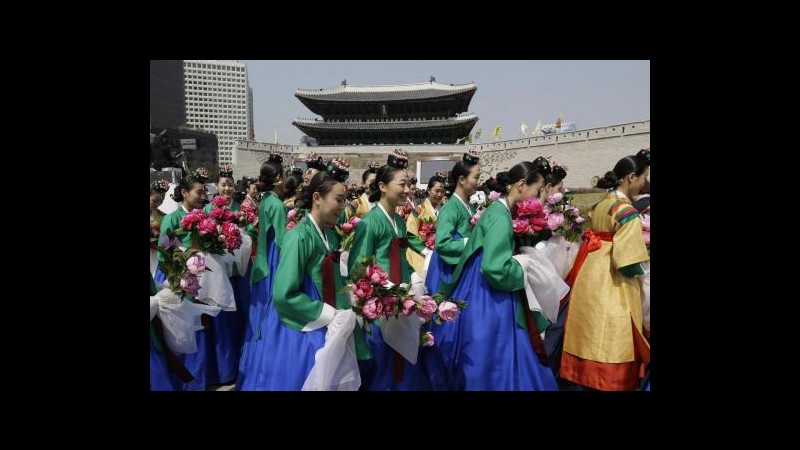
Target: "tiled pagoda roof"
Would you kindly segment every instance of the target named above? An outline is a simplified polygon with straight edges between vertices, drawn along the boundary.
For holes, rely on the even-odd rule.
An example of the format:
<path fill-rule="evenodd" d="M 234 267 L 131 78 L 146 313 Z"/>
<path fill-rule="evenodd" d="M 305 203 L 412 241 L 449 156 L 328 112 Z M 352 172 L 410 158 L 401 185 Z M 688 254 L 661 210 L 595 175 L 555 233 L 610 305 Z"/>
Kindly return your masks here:
<path fill-rule="evenodd" d="M 342 85 L 333 88 L 317 89 L 297 89 L 295 96 L 299 98 L 321 101 L 331 101 L 352 102 L 356 101 L 367 102 L 378 102 L 412 100 L 432 99 L 466 93 L 477 89 L 475 83 L 459 84 L 446 84 L 433 81 L 431 82 L 410 84 L 390 85 L 362 86 Z"/>

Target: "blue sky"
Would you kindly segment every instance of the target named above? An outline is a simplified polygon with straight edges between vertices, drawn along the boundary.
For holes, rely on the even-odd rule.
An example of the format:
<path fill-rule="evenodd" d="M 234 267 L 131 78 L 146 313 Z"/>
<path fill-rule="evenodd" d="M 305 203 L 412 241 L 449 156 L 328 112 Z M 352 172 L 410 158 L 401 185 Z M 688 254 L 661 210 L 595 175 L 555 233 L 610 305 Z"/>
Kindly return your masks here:
<path fill-rule="evenodd" d="M 575 122 L 579 129 L 650 119 L 650 61 L 568 61 L 495 61 L 424 60 L 358 61 L 289 61 L 241 60 L 246 64 L 250 85 L 253 89 L 255 134 L 257 141 L 272 143 L 276 129 L 281 144 L 299 144 L 302 133 L 290 123 L 297 117 L 318 117 L 305 107 L 294 95 L 297 88 L 318 89 L 338 86 L 345 78 L 350 85 L 403 84 L 426 82 L 434 75 L 440 83 L 476 83 L 477 89 L 468 110 L 477 114 L 480 119 L 472 132 L 482 128 L 484 142 L 490 141 L 493 127 L 503 126 L 502 140 L 520 137 L 520 124 L 526 122 L 530 134 L 540 118 L 543 125 L 554 123 L 561 112 L 566 122 Z"/>

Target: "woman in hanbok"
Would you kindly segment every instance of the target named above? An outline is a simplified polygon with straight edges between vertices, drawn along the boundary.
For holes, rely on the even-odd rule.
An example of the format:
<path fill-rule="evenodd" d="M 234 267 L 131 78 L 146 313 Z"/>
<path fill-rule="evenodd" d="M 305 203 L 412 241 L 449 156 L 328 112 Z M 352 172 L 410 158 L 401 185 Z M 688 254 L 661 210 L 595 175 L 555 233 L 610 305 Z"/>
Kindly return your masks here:
<path fill-rule="evenodd" d="M 472 226 L 469 221 L 477 212 L 468 202 L 469 198 L 476 192 L 480 175 L 481 168 L 479 164 L 479 158 L 476 150 L 470 149 L 468 153 L 464 154 L 462 160 L 455 165 L 450 173 L 450 182 L 455 186 L 451 196 L 441 208 L 437 218 L 437 227 L 435 241 L 435 248 L 430 260 L 425 281 L 427 291 L 432 295 L 439 291 L 440 281 L 449 282 L 452 273 L 466 247 L 471 234 Z"/>
<path fill-rule="evenodd" d="M 231 271 L 228 275 L 233 290 L 236 307 L 235 311 L 221 311 L 214 320 L 209 334 L 214 347 L 216 372 L 220 384 L 227 384 L 236 380 L 244 331 L 242 327 L 249 309 L 250 295 L 249 289 L 245 290 L 241 289 L 243 274 L 239 272 L 244 270 L 233 261 L 223 266 L 231 266 Z M 219 168 L 219 175 L 215 185 L 218 192 L 217 197 L 225 198 L 230 211 L 239 211 L 240 203 L 233 199 L 234 189 L 233 170 L 229 164 L 221 164 Z M 215 207 L 212 203 L 208 203 L 203 209 L 206 214 L 210 214 Z M 230 254 L 226 252 L 220 258 L 231 258 Z M 249 258 L 250 248 L 246 249 Z"/>
<path fill-rule="evenodd" d="M 271 349 L 265 356 L 254 388 L 261 390 L 357 390 L 360 383 L 358 366 L 355 354 L 358 350 L 362 359 L 368 359 L 370 355 L 361 329 L 356 323 L 348 293 L 343 291 L 347 281 L 339 274 L 338 255 L 339 239 L 332 227 L 346 204 L 346 190 L 344 184 L 349 174 L 345 160 L 334 158 L 323 172 L 315 174 L 303 191 L 300 207 L 310 211 L 297 226 L 286 233 L 281 250 L 281 259 L 275 276 L 281 281 L 274 286 L 273 299 L 261 337 Z M 323 366 L 333 361 L 319 362 L 321 356 L 315 357 L 331 337 L 330 325 L 336 327 L 346 322 L 350 325 L 344 334 L 356 332 L 355 345 L 345 351 L 345 364 L 346 376 L 332 379 L 323 377 L 326 381 L 322 384 L 310 381 L 309 376 L 316 363 Z"/>
<path fill-rule="evenodd" d="M 473 230 L 469 241 L 445 293 L 447 297 L 467 302 L 467 307 L 460 315 L 457 321 L 435 328 L 436 344 L 432 349 L 442 357 L 445 374 L 435 373 L 432 382 L 437 389 L 469 390 L 529 390 L 540 391 L 557 390 L 555 378 L 549 368 L 541 363 L 534 349 L 534 333 L 527 323 L 532 321 L 522 290 L 525 284 L 525 270 L 514 257 L 515 241 L 511 212 L 517 203 L 532 196 L 538 196 L 543 180 L 543 172 L 530 162 L 525 161 L 515 165 L 507 172 L 498 172 L 493 190 L 502 195 L 488 207 Z"/>
<path fill-rule="evenodd" d="M 425 258 L 434 251 L 426 246 L 426 240 L 421 238 L 419 230 L 423 223 L 428 222 L 437 223 L 439 208 L 444 192 L 444 187 L 447 177 L 447 172 L 438 172 L 430 179 L 426 189 L 427 199 L 413 211 L 406 221 L 406 228 L 409 235 L 409 248 L 406 253 L 407 258 L 412 267 L 412 285 L 418 283 L 423 284 L 426 276 Z"/>
<path fill-rule="evenodd" d="M 276 193 L 283 191 L 283 179 L 282 157 L 279 153 L 273 152 L 267 161 L 261 165 L 257 188 L 263 195 L 259 205 L 258 219 L 259 223 L 256 256 L 252 265 L 251 280 L 251 299 L 240 361 L 239 370 L 236 386 L 237 390 L 254 390 L 265 352 L 272 351 L 262 338 L 268 307 L 272 300 L 273 287 L 276 283 L 275 273 L 279 262 L 280 250 L 286 230 L 286 208 Z"/>
<path fill-rule="evenodd" d="M 179 183 L 175 188 L 172 199 L 180 205 L 176 210 L 164 216 L 161 221 L 161 227 L 160 232 L 162 236 L 169 230 L 176 231 L 181 228 L 181 221 L 186 214 L 195 209 L 202 209 L 207 202 L 207 196 L 205 186 L 207 179 L 204 171 L 199 170 L 190 175 L 181 179 Z M 191 234 L 187 233 L 182 238 L 182 244 L 186 247 L 191 247 Z"/>
<path fill-rule="evenodd" d="M 638 194 L 645 185 L 650 165 L 649 150 L 623 158 L 598 182 L 597 186 L 609 189 L 607 196 L 590 211 L 591 227 L 585 231 L 580 249 L 567 280 L 571 286 L 570 301 L 564 328 L 564 340 L 560 376 L 566 380 L 585 388 L 613 391 L 634 390 L 644 374 L 644 367 L 649 361 L 649 345 L 642 335 L 642 300 L 638 276 L 644 274 L 642 264 L 650 259 L 643 238 L 642 222 L 630 199 Z"/>
<path fill-rule="evenodd" d="M 365 215 L 356 228 L 353 246 L 350 251 L 348 263 L 348 273 L 352 274 L 354 266 L 364 257 L 374 257 L 376 261 L 389 275 L 389 281 L 396 285 L 409 283 L 411 274 L 405 251 L 407 241 L 405 224 L 394 211 L 397 206 L 406 200 L 409 191 L 408 178 L 406 170 L 408 163 L 405 151 L 398 149 L 388 156 L 388 164 L 379 169 L 373 182 L 370 186 L 369 202 L 377 202 L 377 206 Z M 425 390 L 429 388 L 427 377 L 418 361 L 413 364 L 384 342 L 381 328 L 378 321 L 369 324 L 371 333 L 366 335 L 374 363 L 369 367 L 362 367 L 362 386 L 367 390 Z"/>
<path fill-rule="evenodd" d="M 181 221 L 186 214 L 195 209 L 202 209 L 207 201 L 205 183 L 207 179 L 205 170 L 198 169 L 193 174 L 181 179 L 172 196 L 173 200 L 179 204 L 179 208 L 163 217 L 161 224 L 160 236 L 165 236 L 168 231 L 176 231 L 181 228 Z M 214 346 L 207 330 L 200 330 L 195 333 L 198 351 L 193 353 L 179 355 L 178 358 L 195 379 L 181 385 L 181 390 L 198 391 L 204 391 L 209 386 L 220 382 L 215 366 Z M 188 248 L 192 246 L 192 237 L 190 233 L 186 233 L 182 238 L 182 245 Z M 159 282 L 166 282 L 165 277 L 159 270 L 155 280 Z"/>

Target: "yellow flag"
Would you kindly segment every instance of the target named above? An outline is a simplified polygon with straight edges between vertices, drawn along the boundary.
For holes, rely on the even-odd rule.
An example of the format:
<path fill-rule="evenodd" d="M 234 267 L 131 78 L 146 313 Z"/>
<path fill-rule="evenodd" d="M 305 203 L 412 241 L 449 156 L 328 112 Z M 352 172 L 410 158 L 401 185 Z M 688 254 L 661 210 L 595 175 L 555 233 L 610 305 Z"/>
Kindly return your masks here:
<path fill-rule="evenodd" d="M 494 138 L 500 138 L 502 127 L 501 126 L 497 126 L 494 130 L 493 135 Z"/>

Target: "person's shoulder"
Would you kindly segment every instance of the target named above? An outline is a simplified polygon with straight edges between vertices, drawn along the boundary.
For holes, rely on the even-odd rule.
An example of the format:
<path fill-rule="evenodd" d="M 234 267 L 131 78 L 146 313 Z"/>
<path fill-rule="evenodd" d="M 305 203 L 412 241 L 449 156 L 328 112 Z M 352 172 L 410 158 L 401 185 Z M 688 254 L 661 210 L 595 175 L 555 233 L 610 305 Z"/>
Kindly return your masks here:
<path fill-rule="evenodd" d="M 646 196 L 642 196 L 633 202 L 633 206 L 640 212 L 645 212 L 645 210 L 649 209 L 650 205 L 650 196 L 648 195 L 644 195 Z"/>

